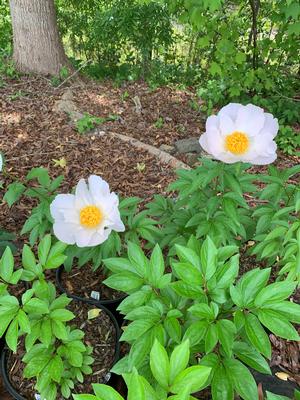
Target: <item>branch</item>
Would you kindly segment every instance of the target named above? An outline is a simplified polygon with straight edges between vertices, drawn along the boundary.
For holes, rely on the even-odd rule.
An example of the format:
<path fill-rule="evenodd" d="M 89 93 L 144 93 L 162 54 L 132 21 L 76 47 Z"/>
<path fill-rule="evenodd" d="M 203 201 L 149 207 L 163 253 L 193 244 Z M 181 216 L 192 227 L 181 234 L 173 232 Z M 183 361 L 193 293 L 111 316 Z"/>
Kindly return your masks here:
<path fill-rule="evenodd" d="M 83 64 L 72 74 L 65 79 L 60 85 L 55 88 L 56 91 L 58 89 L 62 86 L 73 77 L 77 74 L 78 74 L 79 71 L 89 63 L 93 60 L 88 60 Z"/>

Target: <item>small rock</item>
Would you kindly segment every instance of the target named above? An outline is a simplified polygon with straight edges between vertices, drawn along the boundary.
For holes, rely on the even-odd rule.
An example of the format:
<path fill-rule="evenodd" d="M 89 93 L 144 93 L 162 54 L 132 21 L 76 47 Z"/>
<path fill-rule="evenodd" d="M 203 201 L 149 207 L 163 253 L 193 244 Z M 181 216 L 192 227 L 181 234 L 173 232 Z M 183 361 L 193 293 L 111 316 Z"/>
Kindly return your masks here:
<path fill-rule="evenodd" d="M 170 154 L 174 154 L 175 153 L 175 149 L 174 146 L 172 146 L 165 144 L 163 144 L 158 148 L 162 151 L 166 152 Z"/>
<path fill-rule="evenodd" d="M 200 156 L 198 155 L 200 154 L 194 153 L 187 153 L 185 154 L 186 158 L 186 163 L 190 166 L 192 167 L 193 166 L 198 163 L 198 160 Z"/>
<path fill-rule="evenodd" d="M 70 126 L 73 128 L 76 128 L 78 120 L 79 120 L 84 117 L 84 114 L 80 113 L 80 112 L 76 110 L 69 113 L 69 119 L 70 117 L 68 124 Z"/>
<path fill-rule="evenodd" d="M 199 143 L 199 138 L 197 137 L 192 137 L 190 138 L 179 140 L 176 142 L 175 143 L 175 147 L 178 153 L 182 154 L 189 153 L 195 153 L 200 154 L 203 152 L 201 147 Z"/>
<path fill-rule="evenodd" d="M 73 93 L 71 89 L 67 89 L 64 93 L 61 98 L 61 100 L 68 101 L 73 101 L 74 98 Z"/>
<path fill-rule="evenodd" d="M 69 114 L 73 113 L 78 112 L 77 106 L 76 105 L 73 101 L 67 100 L 59 100 L 55 102 L 53 109 L 54 112 L 63 112 Z"/>
<path fill-rule="evenodd" d="M 76 124 L 76 122 L 84 117 L 84 114 L 81 113 L 77 111 L 73 111 L 75 112 L 71 112 L 70 115 L 71 120 L 75 122 Z"/>
<path fill-rule="evenodd" d="M 146 124 L 145 121 L 141 121 L 137 124 L 137 128 L 140 129 L 145 129 L 146 128 Z"/>
<path fill-rule="evenodd" d="M 137 114 L 141 114 L 142 110 L 142 107 L 141 102 L 139 96 L 134 96 L 136 97 L 132 97 L 134 98 L 132 99 L 135 105 L 135 110 Z"/>
<path fill-rule="evenodd" d="M 94 136 L 95 135 L 96 135 L 101 137 L 107 135 L 107 131 L 106 131 L 102 129 L 97 129 L 97 128 L 92 132 Z"/>

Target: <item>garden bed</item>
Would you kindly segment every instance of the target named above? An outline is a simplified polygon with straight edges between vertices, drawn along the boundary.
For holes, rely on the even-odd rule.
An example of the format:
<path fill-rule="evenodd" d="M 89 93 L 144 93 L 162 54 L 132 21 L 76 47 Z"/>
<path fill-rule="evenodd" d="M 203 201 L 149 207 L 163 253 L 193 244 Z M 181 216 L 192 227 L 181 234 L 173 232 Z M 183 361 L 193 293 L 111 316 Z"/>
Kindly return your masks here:
<path fill-rule="evenodd" d="M 171 167 L 161 165 L 157 159 L 146 152 L 107 136 L 80 135 L 70 124 L 66 115 L 53 112 L 53 105 L 61 96 L 63 91 L 52 87 L 46 79 L 25 77 L 18 82 L 6 82 L 12 84 L 1 88 L 0 112 L 3 122 L 0 132 L 0 148 L 6 155 L 7 173 L 4 177 L 3 187 L 7 185 L 14 179 L 24 181 L 27 173 L 33 167 L 48 167 L 51 178 L 63 174 L 66 178 L 60 190 L 68 193 L 80 178 L 93 174 L 99 175 L 109 182 L 111 190 L 115 191 L 121 196 L 139 196 L 145 201 L 152 199 L 155 194 L 165 194 L 167 185 L 174 180 L 175 173 Z M 73 88 L 78 106 L 82 110 L 97 116 L 106 117 L 113 114 L 119 117 L 104 124 L 103 129 L 109 130 L 132 136 L 152 145 L 173 144 L 176 139 L 191 136 L 198 136 L 203 128 L 200 117 L 188 104 L 193 96 L 190 92 L 173 91 L 169 88 L 149 92 L 143 83 L 117 89 L 112 87 L 110 83 L 99 85 L 87 83 Z M 91 382 L 103 382 L 113 362 L 114 355 L 108 345 L 101 342 L 101 334 L 94 323 L 98 319 L 103 319 L 102 323 L 106 323 L 103 312 L 90 323 L 86 318 L 87 309 L 93 307 L 85 303 L 74 303 L 75 323 L 81 329 L 88 327 L 87 341 L 94 346 L 95 358 L 100 357 L 104 358 L 104 367 L 99 370 L 96 362 L 91 380 L 85 379 L 84 386 L 80 385 L 74 391 L 92 393 Z M 74 268 L 68 275 L 63 273 L 61 282 L 68 294 L 89 298 L 92 291 L 100 291 L 100 300 L 119 300 L 120 292 L 109 289 L 102 284 L 103 275 L 100 269 L 93 273 L 88 265 L 79 269 Z M 270 334 L 273 352 L 270 365 L 278 368 L 283 385 L 286 379 L 299 384 L 299 343 L 282 339 Z M 26 199 L 10 208 L 3 204 L 0 214 L 0 226 L 14 232 L 19 232 L 36 201 Z M 34 392 L 32 382 L 23 387 L 21 358 L 24 352 L 24 345 L 16 356 L 10 356 L 8 361 L 11 374 L 10 379 L 15 386 L 22 389 L 22 395 L 32 398 Z M 259 266 L 254 257 L 241 256 L 241 275 Z M 287 157 L 279 154 L 275 165 L 282 169 L 299 163 L 299 157 Z M 131 99 L 138 95 L 143 108 L 138 113 Z M 266 171 L 266 167 L 253 167 L 250 172 L 261 173 Z M 292 184 L 297 184 L 300 175 L 293 176 Z M 299 305 L 299 297 L 297 292 L 292 300 Z M 110 332 L 109 326 L 106 333 L 102 332 L 105 340 Z M 245 196 L 252 207 L 253 198 Z M 116 331 L 112 336 L 113 342 L 117 335 Z M 163 116 L 163 123 L 157 121 Z M 128 96 L 122 95 L 126 89 Z M 108 351 L 103 354 L 103 347 Z M 250 240 L 246 246 L 252 245 Z M 257 384 L 261 382 L 258 376 Z"/>

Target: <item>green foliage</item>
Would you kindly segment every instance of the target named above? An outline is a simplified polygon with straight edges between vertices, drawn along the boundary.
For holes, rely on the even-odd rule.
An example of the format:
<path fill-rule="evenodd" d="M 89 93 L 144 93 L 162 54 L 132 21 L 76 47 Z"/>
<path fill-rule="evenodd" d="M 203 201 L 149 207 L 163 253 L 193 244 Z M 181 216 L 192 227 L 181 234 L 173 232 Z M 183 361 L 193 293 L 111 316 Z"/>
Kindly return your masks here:
<path fill-rule="evenodd" d="M 104 123 L 107 120 L 104 118 L 96 117 L 86 113 L 84 116 L 76 121 L 76 127 L 77 131 L 81 134 L 85 133 L 95 128 L 97 126 L 96 125 Z"/>
<path fill-rule="evenodd" d="M 15 253 L 16 247 L 14 244 L 15 238 L 16 240 L 16 235 L 0 228 L 0 255 L 1 257 L 3 253 L 7 246 Z"/>
<path fill-rule="evenodd" d="M 204 366 L 198 366 L 200 365 L 187 368 L 190 354 L 189 347 L 189 341 L 187 340 L 176 346 L 169 357 L 163 346 L 156 340 L 153 345 L 150 352 L 150 368 L 156 382 L 153 386 L 142 376 L 138 374 L 135 368 L 132 373 L 122 374 L 128 388 L 128 394 L 127 399 L 132 400 L 136 399 L 143 400 L 149 399 L 154 400 L 187 400 L 196 399 L 190 394 L 200 390 L 205 384 L 210 374 L 211 368 Z M 85 400 L 89 399 L 100 400 L 123 400 L 123 398 L 113 389 L 105 385 L 94 384 L 93 387 L 95 396 L 89 397 L 86 395 L 74 395 L 74 400 Z"/>
<path fill-rule="evenodd" d="M 100 245 L 90 248 L 80 248 L 74 245 L 67 248 L 66 253 L 67 257 L 64 263 L 67 270 L 71 270 L 76 258 L 79 268 L 90 261 L 94 269 L 99 268 L 104 258 L 113 257 L 123 254 L 126 250 L 128 241 L 139 244 L 142 239 L 145 243 L 146 248 L 152 248 L 160 235 L 157 223 L 154 219 L 150 218 L 147 211 L 139 211 L 139 206 L 141 199 L 134 197 L 121 199 L 119 206 L 120 214 L 126 229 L 121 233 L 113 231 L 105 242 Z M 51 181 L 47 168 L 37 167 L 31 170 L 27 175 L 24 183 L 16 181 L 7 186 L 7 190 L 3 198 L 6 203 L 11 207 L 20 200 L 22 196 L 38 201 L 38 204 L 32 209 L 31 213 L 25 222 L 21 231 L 21 235 L 29 235 L 29 241 L 32 246 L 46 234 L 52 232 L 52 228 L 53 220 L 50 213 L 50 204 L 58 193 L 60 186 L 63 181 L 64 177 L 61 175 Z M 107 119 L 113 120 L 115 115 L 110 115 Z"/>
<path fill-rule="evenodd" d="M 239 258 L 236 253 L 237 248 L 231 245 L 217 248 L 209 236 L 202 244 L 191 236 L 186 246 L 175 245 L 176 253 L 171 261 L 171 272 L 166 273 L 163 256 L 159 246 L 155 247 L 149 260 L 136 245 L 128 244 L 128 259 L 113 258 L 103 261 L 112 274 L 105 282 L 109 287 L 127 292 L 129 296 L 120 304 L 119 309 L 129 322 L 120 339 L 131 344 L 130 351 L 112 370 L 117 373 L 130 373 L 135 368 L 149 380 L 152 375 L 168 393 L 170 380 L 174 379 L 173 388 L 182 389 L 184 385 L 178 385 L 176 375 L 182 377 L 187 373 L 177 372 L 186 367 L 188 360 L 192 366 L 187 369 L 191 371 L 198 364 L 212 368 L 208 381 L 200 385 L 199 390 L 211 384 L 213 400 L 221 399 L 225 392 L 228 399 L 233 399 L 236 392 L 245 400 L 257 399 L 257 388 L 254 380 L 246 366 L 267 374 L 271 374 L 267 361 L 271 356 L 271 345 L 265 327 L 278 336 L 291 340 L 299 340 L 299 335 L 291 323 L 300 321 L 300 306 L 286 300 L 295 291 L 296 283 L 286 281 L 269 284 L 270 268 L 264 269 L 255 268 L 239 277 Z M 184 347 L 188 344 L 190 357 L 178 350 L 178 346 Z M 160 363 L 153 360 L 153 345 Z M 177 360 L 173 369 L 169 364 L 168 353 L 171 361 Z M 198 360 L 199 353 L 205 356 Z M 150 365 L 148 357 L 150 352 Z"/>
<path fill-rule="evenodd" d="M 39 244 L 36 256 L 29 246 L 24 245 L 22 255 L 22 268 L 14 266 L 14 260 L 11 250 L 7 247 L 0 260 L 0 316 L 1 320 L 0 337 L 5 337 L 6 344 L 13 352 L 17 352 L 19 338 L 24 336 L 26 353 L 22 360 L 25 364 L 23 376 L 28 379 L 33 378 L 37 381 L 35 387 L 42 397 L 51 400 L 55 400 L 57 393 L 61 393 L 63 397 L 69 398 L 76 381 L 82 382 L 84 373 L 89 375 L 92 371 L 89 365 L 94 361 L 90 355 L 92 350 L 82 342 L 83 332 L 67 325 L 76 316 L 66 308 L 72 300 L 65 295 L 57 296 L 54 285 L 45 279 L 45 270 L 59 267 L 64 261 L 66 257 L 63 252 L 67 246 L 59 242 L 52 244 L 50 235 L 46 235 Z M 30 282 L 29 286 L 20 299 L 9 293 L 11 287 L 22 281 Z"/>
<path fill-rule="evenodd" d="M 154 53 L 159 54 L 170 46 L 172 42 L 172 30 L 170 18 L 167 7 L 155 2 L 142 3 L 136 0 L 113 0 L 106 2 L 99 0 L 92 0 L 81 2 L 70 0 L 57 0 L 58 21 L 62 32 L 67 40 L 73 54 L 98 63 L 86 69 L 99 77 L 110 76 L 116 77 L 118 73 L 118 65 L 122 63 L 130 67 L 137 63 L 140 65 L 141 72 L 146 71 Z M 129 78 L 130 72 L 126 73 L 126 67 L 119 70 L 125 79 Z"/>
<path fill-rule="evenodd" d="M 7 190 L 3 198 L 6 203 L 11 207 L 23 196 L 34 199 L 38 201 L 38 205 L 32 209 L 30 216 L 26 221 L 21 231 L 21 234 L 29 234 L 29 241 L 32 246 L 37 240 L 42 238 L 47 233 L 51 231 L 53 221 L 50 212 L 50 205 L 56 194 L 59 187 L 63 180 L 63 176 L 61 175 L 51 181 L 47 168 L 37 167 L 31 170 L 27 175 L 24 183 L 16 181 L 7 186 Z"/>
<path fill-rule="evenodd" d="M 163 127 L 164 125 L 164 119 L 163 117 L 159 117 L 156 121 L 154 125 L 155 125 L 155 127 L 159 129 Z"/>
<path fill-rule="evenodd" d="M 170 185 L 170 190 L 179 191 L 176 200 L 159 196 L 155 196 L 154 200 L 147 205 L 150 216 L 156 219 L 161 227 L 160 235 L 157 239 L 162 248 L 167 247 L 169 256 L 175 255 L 175 244 L 186 244 L 191 234 L 198 238 L 205 238 L 207 234 L 218 244 L 240 245 L 248 241 L 254 241 L 254 245 L 249 249 L 249 254 L 257 256 L 259 260 L 267 258 L 269 266 L 278 264 L 282 267 L 279 276 L 286 276 L 290 279 L 299 281 L 299 224 L 300 194 L 296 176 L 300 171 L 300 166 L 288 168 L 281 171 L 272 166 L 269 167 L 269 173 L 265 175 L 258 175 L 247 173 L 248 164 L 225 164 L 202 158 L 200 166 L 190 171 L 184 170 L 177 171 L 178 179 Z M 257 205 L 251 208 L 243 194 L 246 193 L 250 201 Z M 262 188 L 256 185 L 258 179 L 266 185 Z"/>
<path fill-rule="evenodd" d="M 297 153 L 299 156 L 300 142 L 300 137 L 299 132 L 298 132 L 290 126 L 282 125 L 280 127 L 278 136 L 276 140 L 278 146 L 283 152 L 287 154 L 292 155 Z"/>
<path fill-rule="evenodd" d="M 54 76 L 51 78 L 51 82 L 52 86 L 56 87 L 58 86 L 68 77 L 69 73 L 68 68 L 66 67 L 62 67 L 60 71 L 58 76 Z"/>
<path fill-rule="evenodd" d="M 10 19 L 9 5 L 8 3 L 4 4 L 4 2 L 1 2 L 0 7 L 0 13 L 1 17 L 0 22 L 0 30 L 1 34 L 0 39 L 0 54 L 6 51 L 10 51 L 11 50 L 12 36 L 11 17 Z M 0 72 L 2 72 L 1 69 L 0 67 Z M 0 61 L 0 65 L 1 67 L 1 63 Z"/>

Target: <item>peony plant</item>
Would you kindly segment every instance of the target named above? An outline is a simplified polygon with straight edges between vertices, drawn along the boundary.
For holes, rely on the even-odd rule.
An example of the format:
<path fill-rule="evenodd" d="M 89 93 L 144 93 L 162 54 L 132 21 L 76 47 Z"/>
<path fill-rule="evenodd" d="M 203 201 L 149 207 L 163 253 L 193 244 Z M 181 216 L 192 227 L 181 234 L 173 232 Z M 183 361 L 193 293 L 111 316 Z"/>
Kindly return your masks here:
<path fill-rule="evenodd" d="M 23 378 L 35 380 L 35 388 L 42 398 L 49 400 L 55 400 L 60 393 L 63 398 L 69 398 L 75 383 L 83 380 L 83 374 L 89 374 L 93 371 L 90 366 L 94 359 L 90 356 L 92 349 L 83 343 L 84 332 L 71 326 L 69 322 L 76 318 L 74 314 L 65 308 L 70 304 L 71 300 L 65 295 L 58 296 L 54 285 L 46 279 L 45 274 L 46 270 L 58 268 L 65 259 L 64 251 L 67 246 L 59 241 L 51 245 L 51 235 L 46 235 L 38 246 L 38 258 L 28 245 L 24 245 L 22 253 L 22 269 L 15 266 L 13 255 L 8 246 L 0 260 L 0 337 L 4 337 L 7 347 L 15 354 L 21 345 L 20 339 L 23 338 L 26 352 L 22 360 L 25 365 L 23 373 Z M 10 293 L 13 286 L 22 282 L 28 282 L 27 290 L 22 294 L 21 299 Z"/>
<path fill-rule="evenodd" d="M 250 105 L 230 104 L 219 111 L 218 115 L 209 117 L 206 126 L 206 132 L 200 137 L 200 143 L 214 159 L 204 157 L 200 160 L 200 165 L 190 171 L 182 170 L 177 171 L 178 179 L 170 185 L 169 190 L 178 194 L 174 199 L 157 196 L 147 205 L 150 216 L 157 219 L 161 227 L 161 236 L 157 238 L 160 246 L 167 249 L 170 256 L 175 254 L 175 244 L 185 245 L 191 234 L 202 240 L 208 235 L 218 244 L 234 244 L 248 249 L 249 254 L 256 255 L 259 261 L 263 260 L 276 267 L 280 267 L 282 279 L 288 275 L 289 279 L 299 281 L 300 276 L 297 267 L 300 255 L 299 236 L 300 187 L 297 183 L 297 175 L 300 171 L 300 165 L 280 170 L 272 165 L 268 166 L 268 173 L 254 173 L 251 165 L 270 163 L 276 159 L 276 145 L 274 141 L 278 128 L 277 120 L 260 108 Z M 243 154 L 242 148 L 247 140 L 247 148 Z M 251 245 L 247 246 L 248 241 Z"/>
<path fill-rule="evenodd" d="M 117 374 L 131 373 L 135 367 L 142 375 L 151 380 L 152 375 L 151 358 L 149 366 L 148 356 L 151 348 L 157 339 L 170 355 L 175 347 L 189 339 L 190 356 L 189 361 L 190 365 L 201 365 L 211 368 L 209 378 L 203 387 L 211 386 L 212 400 L 233 399 L 236 394 L 245 400 L 258 400 L 257 386 L 248 368 L 252 368 L 264 374 L 271 374 L 268 361 L 271 357 L 271 345 L 266 329 L 279 337 L 297 341 L 300 337 L 291 323 L 300 323 L 300 306 L 288 300 L 296 288 L 297 283 L 286 281 L 269 283 L 271 268 L 256 268 L 245 273 L 240 270 L 238 248 L 232 245 L 217 248 L 209 237 L 202 242 L 191 236 L 186 246 L 176 245 L 176 253 L 171 261 L 171 271 L 166 273 L 163 255 L 158 245 L 154 249 L 149 260 L 135 244 L 129 245 L 127 259 L 114 258 L 105 260 L 105 265 L 113 272 L 106 282 L 109 287 L 127 292 L 128 297 L 124 299 L 118 308 L 128 322 L 120 339 L 130 344 L 130 352 L 112 369 Z"/>
<path fill-rule="evenodd" d="M 188 367 L 190 353 L 188 340 L 186 340 L 179 345 L 175 347 L 169 358 L 167 351 L 156 339 L 151 349 L 149 357 L 151 371 L 154 378 L 151 385 L 143 376 L 138 374 L 137 370 L 134 368 L 132 373 L 122 375 L 128 387 L 128 400 L 147 400 L 188 400 L 197 399 L 190 394 L 200 391 L 205 385 L 211 371 L 211 367 L 201 366 L 196 366 Z M 78 395 L 73 395 L 74 400 L 125 400 L 117 391 L 106 385 L 96 384 L 92 386 L 96 396 L 82 394 Z"/>

